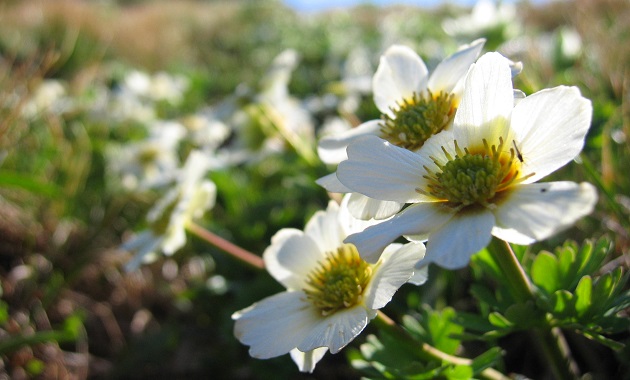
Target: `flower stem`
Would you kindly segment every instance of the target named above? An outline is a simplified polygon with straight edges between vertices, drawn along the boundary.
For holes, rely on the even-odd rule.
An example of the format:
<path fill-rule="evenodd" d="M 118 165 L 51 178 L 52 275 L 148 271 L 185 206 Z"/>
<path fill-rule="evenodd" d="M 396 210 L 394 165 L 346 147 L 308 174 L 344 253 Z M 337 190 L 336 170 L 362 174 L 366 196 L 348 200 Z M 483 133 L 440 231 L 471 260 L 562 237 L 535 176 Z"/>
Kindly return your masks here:
<path fill-rule="evenodd" d="M 488 246 L 488 250 L 495 260 L 504 274 L 504 278 L 508 281 L 509 289 L 513 296 L 517 302 L 525 302 L 534 298 L 534 289 L 528 277 L 522 267 L 518 259 L 515 255 L 509 243 L 499 239 L 493 238 Z"/>
<path fill-rule="evenodd" d="M 501 269 L 508 284 L 509 289 L 516 302 L 520 302 L 535 301 L 535 290 L 509 243 L 493 237 L 491 242 L 488 246 L 488 250 Z M 579 379 L 579 370 L 572 356 L 567 343 L 560 329 L 547 325 L 546 327 L 534 329 L 535 334 L 539 342 L 545 357 L 549 362 L 550 368 L 556 379 Z"/>
<path fill-rule="evenodd" d="M 264 269 L 264 262 L 261 257 L 238 246 L 200 226 L 193 222 L 189 222 L 187 225 L 187 230 L 202 239 L 222 250 L 238 259 L 255 268 L 260 269 Z"/>
<path fill-rule="evenodd" d="M 285 119 L 273 107 L 261 105 L 257 111 L 259 118 L 258 120 L 268 128 L 271 127 L 278 131 L 280 134 L 295 150 L 310 166 L 317 166 L 318 158 L 312 146 L 295 132 L 286 126 Z"/>
<path fill-rule="evenodd" d="M 450 355 L 426 343 L 422 343 L 418 353 L 426 360 L 438 361 L 444 364 L 444 362 L 456 365 L 465 365 L 469 366 L 474 362 L 471 359 Z M 403 329 L 399 326 L 390 318 L 385 314 L 380 309 L 374 322 L 382 329 L 395 336 L 416 346 L 418 345 L 418 342 L 414 339 Z M 492 380 L 508 380 L 511 379 L 498 371 L 492 368 L 486 368 L 480 372 L 479 376 L 483 379 Z"/>

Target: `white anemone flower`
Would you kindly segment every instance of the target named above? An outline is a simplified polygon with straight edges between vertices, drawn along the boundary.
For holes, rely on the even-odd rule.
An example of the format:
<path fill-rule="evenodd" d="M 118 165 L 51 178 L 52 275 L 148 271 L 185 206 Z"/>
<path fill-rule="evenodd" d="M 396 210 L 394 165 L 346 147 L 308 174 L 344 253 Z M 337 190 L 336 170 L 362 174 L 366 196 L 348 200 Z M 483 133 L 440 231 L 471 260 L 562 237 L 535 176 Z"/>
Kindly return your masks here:
<path fill-rule="evenodd" d="M 244 344 L 250 346 L 249 352 L 252 357 L 266 359 L 289 353 L 302 372 L 312 372 L 316 364 L 326 352 L 337 353 L 357 336 L 376 315 L 376 311 L 386 305 L 401 285 L 413 279 L 414 266 L 424 255 L 423 243 L 393 244 L 386 248 L 377 263 L 370 264 L 362 260 L 354 246 L 343 242 L 349 233 L 359 230 L 368 222 L 355 220 L 347 211 L 345 198 L 340 207 L 331 200 L 326 211 L 317 211 L 303 230 L 283 229 L 276 233 L 263 255 L 265 267 L 274 278 L 286 287 L 286 291 L 269 297 L 233 314 L 235 336 Z"/>
<path fill-rule="evenodd" d="M 534 183 L 574 159 L 581 151 L 591 121 L 592 109 L 590 101 L 582 97 L 577 87 L 562 86 L 543 90 L 514 103 L 509 61 L 497 53 L 488 53 L 479 59 L 467 76 L 464 94 L 451 129 L 432 136 L 417 153 L 402 149 L 376 137 L 366 137 L 348 146 L 348 160 L 341 163 L 337 171 L 338 179 L 350 189 L 374 198 L 412 204 L 392 218 L 349 237 L 346 241 L 356 246 L 364 259 L 370 262 L 377 261 L 382 248 L 401 235 L 414 240 L 428 240 L 425 263 L 432 262 L 449 269 L 460 268 L 468 264 L 470 256 L 486 246 L 493 235 L 508 242 L 525 245 L 544 239 L 572 225 L 575 221 L 591 212 L 597 200 L 596 189 L 589 183 L 558 182 Z"/>
<path fill-rule="evenodd" d="M 251 101 L 240 109 L 235 111 L 229 120 L 229 124 L 233 125 L 235 130 L 235 141 L 230 144 L 229 151 L 231 158 L 236 162 L 240 156 L 240 161 L 256 162 L 269 155 L 285 151 L 289 144 L 301 155 L 310 160 L 314 159 L 315 129 L 312 116 L 302 101 L 290 94 L 288 86 L 293 72 L 297 66 L 299 59 L 298 53 L 292 49 L 287 49 L 280 53 L 273 61 L 268 71 L 260 80 L 260 90 Z"/>
<path fill-rule="evenodd" d="M 329 164 L 337 164 L 347 158 L 346 147 L 356 139 L 366 135 L 375 135 L 387 140 L 393 144 L 411 150 L 418 150 L 429 137 L 450 126 L 461 97 L 463 80 L 470 66 L 477 58 L 483 47 L 485 40 L 480 38 L 469 45 L 463 46 L 455 53 L 443 60 L 430 75 L 424 61 L 410 48 L 400 45 L 394 45 L 386 50 L 373 77 L 372 82 L 374 103 L 382 114 L 381 119 L 371 120 L 336 136 L 331 136 L 321 139 L 318 145 L 318 153 L 321 160 Z M 384 202 L 367 198 L 359 194 L 354 194 L 350 201 L 350 210 L 355 217 L 363 219 L 385 219 L 400 211 L 402 204 L 398 202 Z M 319 179 L 317 183 L 332 192 L 349 192 L 333 174 Z"/>
<path fill-rule="evenodd" d="M 179 104 L 183 99 L 185 93 L 188 89 L 189 85 L 188 79 L 182 75 L 174 75 L 161 71 L 152 75 L 138 70 L 133 70 L 127 74 L 123 80 L 123 87 L 137 96 L 155 101 L 165 101 L 175 105 Z"/>
<path fill-rule="evenodd" d="M 65 84 L 59 80 L 49 79 L 47 80 L 43 80 L 26 103 L 22 111 L 27 117 L 34 117 L 45 113 L 60 115 L 73 109 L 73 101 L 68 95 Z"/>
<path fill-rule="evenodd" d="M 470 14 L 452 19 L 445 19 L 442 23 L 442 27 L 447 34 L 454 36 L 477 36 L 486 35 L 499 28 L 505 28 L 505 38 L 508 39 L 517 35 L 520 33 L 520 27 L 517 23 L 517 10 L 515 5 L 507 2 L 488 0 L 479 0 L 474 6 Z"/>
<path fill-rule="evenodd" d="M 135 256 L 126 266 L 127 270 L 136 270 L 142 262 L 147 263 L 156 260 L 159 251 L 170 256 L 182 247 L 186 241 L 185 231 L 187 223 L 202 216 L 206 211 L 214 206 L 216 195 L 216 187 L 213 182 L 204 178 L 209 168 L 210 163 L 206 156 L 200 151 L 191 151 L 182 170 L 178 174 L 178 183 L 161 199 L 155 205 L 149 212 L 147 216 L 149 228 L 123 244 L 122 249 L 136 252 Z"/>
<path fill-rule="evenodd" d="M 118 178 L 125 189 L 132 191 L 143 191 L 163 187 L 167 185 L 173 181 L 180 163 L 178 155 L 178 148 L 181 141 L 186 136 L 186 129 L 176 121 L 156 121 L 149 126 L 150 135 L 146 139 L 126 144 L 121 146 L 113 145 L 108 148 L 107 152 L 108 170 L 112 178 Z"/>

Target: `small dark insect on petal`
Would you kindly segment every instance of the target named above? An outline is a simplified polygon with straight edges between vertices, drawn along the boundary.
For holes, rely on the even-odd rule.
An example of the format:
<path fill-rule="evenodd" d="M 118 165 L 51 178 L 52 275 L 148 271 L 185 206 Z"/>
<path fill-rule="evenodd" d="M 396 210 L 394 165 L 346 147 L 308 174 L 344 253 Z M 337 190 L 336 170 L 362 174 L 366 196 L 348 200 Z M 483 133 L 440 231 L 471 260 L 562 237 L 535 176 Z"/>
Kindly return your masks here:
<path fill-rule="evenodd" d="M 524 162 L 523 157 L 521 153 L 516 144 L 515 140 L 513 140 L 513 145 L 517 155 L 517 157 L 521 163 Z"/>

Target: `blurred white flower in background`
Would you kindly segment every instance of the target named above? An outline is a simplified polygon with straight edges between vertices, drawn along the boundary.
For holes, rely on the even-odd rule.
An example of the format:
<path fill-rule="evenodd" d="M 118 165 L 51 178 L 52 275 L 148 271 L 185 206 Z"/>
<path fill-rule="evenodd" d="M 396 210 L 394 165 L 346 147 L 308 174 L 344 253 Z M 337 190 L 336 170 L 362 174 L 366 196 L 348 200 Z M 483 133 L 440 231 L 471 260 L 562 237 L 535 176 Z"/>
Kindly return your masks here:
<path fill-rule="evenodd" d="M 149 126 L 149 136 L 143 140 L 128 143 L 120 145 L 110 144 L 106 152 L 107 165 L 110 178 L 115 182 L 119 182 L 127 191 L 143 191 L 162 187 L 167 185 L 175 179 L 175 175 L 180 162 L 178 148 L 181 141 L 186 135 L 186 129 L 179 123 L 172 121 L 158 121 Z"/>
<path fill-rule="evenodd" d="M 59 80 L 53 79 L 46 79 L 41 81 L 24 106 L 22 110 L 23 114 L 28 118 L 32 118 L 47 113 L 59 115 L 72 109 L 74 105 L 74 100 L 67 94 L 66 84 Z"/>
<path fill-rule="evenodd" d="M 205 178 L 210 164 L 205 155 L 199 151 L 191 151 L 183 168 L 177 171 L 176 176 L 177 182 L 154 206 L 147 215 L 148 228 L 121 245 L 121 249 L 135 252 L 134 258 L 126 265 L 126 270 L 136 270 L 140 264 L 154 261 L 160 252 L 170 256 L 185 245 L 186 239 L 186 226 L 188 222 L 201 217 L 206 211 L 214 206 L 216 195 L 216 187 L 213 182 Z"/>
<path fill-rule="evenodd" d="M 147 98 L 153 101 L 165 101 L 175 105 L 181 103 L 184 95 L 189 86 L 189 81 L 185 76 L 181 75 L 171 74 L 161 71 L 152 75 L 138 70 L 133 70 L 124 77 L 122 87 L 123 89 L 131 92 L 139 97 Z"/>
<path fill-rule="evenodd" d="M 516 36 L 521 33 L 516 12 L 516 7 L 513 3 L 489 0 L 479 0 L 474 6 L 470 14 L 452 19 L 445 19 L 442 23 L 442 27 L 447 34 L 454 36 L 468 38 L 474 38 L 494 33 L 500 30 L 505 40 Z"/>
<path fill-rule="evenodd" d="M 296 67 L 299 59 L 298 53 L 294 50 L 288 49 L 279 54 L 274 60 L 269 70 L 260 82 L 260 91 L 242 108 L 236 111 L 227 122 L 234 126 L 235 140 L 230 143 L 230 154 L 234 157 L 241 157 L 243 161 L 256 161 L 269 154 L 285 151 L 288 145 L 294 148 L 300 155 L 309 160 L 314 159 L 315 131 L 314 122 L 310 113 L 301 100 L 291 95 L 288 88 L 292 73 Z"/>
<path fill-rule="evenodd" d="M 152 75 L 142 71 L 136 70 L 131 70 L 124 77 L 118 87 L 114 90 L 110 106 L 112 115 L 115 120 L 133 120 L 145 123 L 151 122 L 157 118 L 156 106 L 160 102 L 165 102 L 174 106 L 179 105 L 183 100 L 185 94 L 189 87 L 189 79 L 182 75 L 172 75 L 165 72 L 159 72 Z"/>

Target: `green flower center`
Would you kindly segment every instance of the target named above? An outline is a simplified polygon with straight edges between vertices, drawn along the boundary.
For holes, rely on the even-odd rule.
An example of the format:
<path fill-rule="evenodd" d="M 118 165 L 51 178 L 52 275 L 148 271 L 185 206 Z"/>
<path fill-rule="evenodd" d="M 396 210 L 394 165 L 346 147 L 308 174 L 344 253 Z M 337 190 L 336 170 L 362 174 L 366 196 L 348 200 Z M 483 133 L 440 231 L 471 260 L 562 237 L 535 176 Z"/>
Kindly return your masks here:
<path fill-rule="evenodd" d="M 161 209 L 157 210 L 157 209 L 152 210 L 149 218 L 149 226 L 150 228 L 156 236 L 161 236 L 165 234 L 171 222 L 171 218 L 173 213 L 178 205 L 180 198 L 179 196 L 171 197 L 168 193 L 166 196 L 172 199 L 168 199 L 167 203 L 160 205 Z"/>
<path fill-rule="evenodd" d="M 324 316 L 331 314 L 340 309 L 351 307 L 359 303 L 372 275 L 372 267 L 368 263 L 361 259 L 355 246 L 350 244 L 344 244 L 334 252 L 329 253 L 326 259 L 308 275 L 307 286 L 304 291 L 313 305 L 319 309 Z"/>
<path fill-rule="evenodd" d="M 405 99 L 399 103 L 397 108 L 391 108 L 395 116 L 394 118 L 387 115 L 382 115 L 383 123 L 380 130 L 383 138 L 395 145 L 411 150 L 416 150 L 420 148 L 429 137 L 441 131 L 451 123 L 455 115 L 456 107 L 453 94 L 442 92 L 435 94 L 428 90 L 420 94 L 414 93 L 410 99 Z"/>
<path fill-rule="evenodd" d="M 144 147 L 139 153 L 137 159 L 141 166 L 145 167 L 151 165 L 155 163 L 160 154 L 160 148 L 152 144 L 151 144 Z"/>
<path fill-rule="evenodd" d="M 530 177 L 534 173 L 524 176 L 519 176 L 521 157 L 514 149 L 504 150 L 505 146 L 503 139 L 499 138 L 499 144 L 490 146 L 484 138 L 483 143 L 483 148 L 476 152 L 471 152 L 467 147 L 462 151 L 455 140 L 456 157 L 451 156 L 446 150 L 442 148 L 447 160 L 445 164 L 439 162 L 434 157 L 430 157 L 440 170 L 439 172 L 434 172 L 425 167 L 428 174 L 424 176 L 428 181 L 427 189 L 416 189 L 419 193 L 432 196 L 446 201 L 457 207 L 463 207 L 476 204 L 486 207 L 492 207 L 492 201 L 498 193 Z"/>

